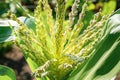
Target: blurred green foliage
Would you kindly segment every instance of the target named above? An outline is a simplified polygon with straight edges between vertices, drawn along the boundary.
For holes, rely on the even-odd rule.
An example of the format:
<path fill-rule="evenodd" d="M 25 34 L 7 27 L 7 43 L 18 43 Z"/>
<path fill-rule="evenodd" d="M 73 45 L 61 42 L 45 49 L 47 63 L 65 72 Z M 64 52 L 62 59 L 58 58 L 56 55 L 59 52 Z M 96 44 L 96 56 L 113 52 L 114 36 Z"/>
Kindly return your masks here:
<path fill-rule="evenodd" d="M 24 6 L 25 10 L 29 12 L 29 13 L 33 12 L 36 6 L 38 0 L 15 0 L 15 1 L 13 0 L 1 0 L 0 3 L 0 17 L 1 17 L 5 16 L 2 14 L 6 13 L 9 9 L 11 10 L 15 13 L 16 13 L 17 16 L 20 16 L 24 15 L 25 17 L 26 13 L 21 9 L 20 5 L 19 7 L 17 3 L 16 5 L 16 1 L 20 4 L 23 6 Z M 115 10 L 118 3 L 117 4 L 117 0 L 89 0 L 88 7 L 87 6 L 88 11 L 92 11 L 88 13 L 90 13 L 90 17 L 91 16 L 91 12 L 94 13 L 98 12 L 100 8 L 101 8 L 104 14 L 108 14 Z M 73 4 L 74 0 L 68 0 L 67 5 L 66 3 L 66 8 L 68 14 L 71 10 L 71 5 Z M 55 3 L 56 3 L 55 1 L 57 0 L 49 0 L 49 5 L 50 3 L 51 8 L 55 8 Z M 82 8 L 82 6 L 85 1 L 86 0 L 80 0 L 79 11 L 80 12 Z M 54 16 L 54 13 L 53 14 Z"/>
<path fill-rule="evenodd" d="M 12 48 L 13 42 L 8 42 L 6 43 L 5 41 L 4 43 L 0 43 L 0 55 L 4 55 L 4 54 L 8 52 L 6 51 L 10 51 Z"/>
<path fill-rule="evenodd" d="M 0 65 L 0 79 L 3 80 L 16 80 L 15 72 L 10 68 L 2 65 Z"/>
<path fill-rule="evenodd" d="M 9 8 L 9 4 L 4 2 L 5 1 L 0 1 L 0 15 L 1 15 L 6 12 Z"/>

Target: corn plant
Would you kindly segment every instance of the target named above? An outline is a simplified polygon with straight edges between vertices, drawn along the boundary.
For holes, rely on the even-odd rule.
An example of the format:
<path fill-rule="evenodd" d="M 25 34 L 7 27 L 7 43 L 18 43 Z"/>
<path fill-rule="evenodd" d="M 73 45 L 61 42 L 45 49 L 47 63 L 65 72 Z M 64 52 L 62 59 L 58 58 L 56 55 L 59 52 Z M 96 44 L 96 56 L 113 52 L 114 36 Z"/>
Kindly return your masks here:
<path fill-rule="evenodd" d="M 116 74 L 119 69 L 120 63 L 119 64 L 120 57 L 118 53 L 120 52 L 119 48 L 120 48 L 120 37 L 119 30 L 120 32 L 119 26 L 120 20 L 118 19 L 120 11 L 119 9 L 117 12 L 110 16 L 111 15 L 104 15 L 100 12 L 96 13 L 91 21 L 90 20 L 89 26 L 85 26 L 85 24 L 83 21 L 85 14 L 87 4 L 87 0 L 84 4 L 80 13 L 78 13 L 78 7 L 80 2 L 79 0 L 75 0 L 73 5 L 69 14 L 69 20 L 65 19 L 65 15 L 66 11 L 65 8 L 65 4 L 68 2 L 65 0 L 56 0 L 56 13 L 55 20 L 53 17 L 52 10 L 49 5 L 47 0 L 39 0 L 37 8 L 35 10 L 33 19 L 32 17 L 30 22 L 36 22 L 34 26 L 30 23 L 31 25 L 28 26 L 33 26 L 35 28 L 29 27 L 18 20 L 15 15 L 10 13 L 12 19 L 19 23 L 19 28 L 16 32 L 15 30 L 14 32 L 17 37 L 17 38 L 16 42 L 18 46 L 20 46 L 27 61 L 32 71 L 32 75 L 36 77 L 37 80 L 107 80 L 112 78 Z M 117 56 L 119 57 L 114 61 L 112 61 L 111 66 L 113 67 L 109 67 L 106 65 L 111 65 L 109 61 L 115 58 Z M 77 14 L 79 14 L 79 18 L 76 23 L 76 21 L 75 21 Z M 117 19 L 116 21 L 114 20 Z"/>

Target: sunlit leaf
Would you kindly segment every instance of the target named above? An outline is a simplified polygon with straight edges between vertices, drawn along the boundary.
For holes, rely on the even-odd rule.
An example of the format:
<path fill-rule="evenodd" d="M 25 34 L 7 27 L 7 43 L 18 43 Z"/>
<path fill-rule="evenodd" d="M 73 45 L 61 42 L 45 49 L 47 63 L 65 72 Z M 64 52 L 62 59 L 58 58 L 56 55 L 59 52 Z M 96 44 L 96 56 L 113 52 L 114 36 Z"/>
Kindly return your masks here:
<path fill-rule="evenodd" d="M 116 6 L 116 0 L 111 0 L 108 2 L 104 2 L 103 11 L 102 10 L 103 14 L 109 14 L 115 10 Z"/>
<path fill-rule="evenodd" d="M 81 65 L 76 69 L 74 70 L 70 76 L 71 77 L 67 80 L 88 80 L 86 79 L 93 80 L 109 80 L 113 78 L 118 72 L 120 69 L 120 54 L 119 56 L 120 50 L 120 35 L 119 31 L 120 31 L 119 29 L 120 19 L 119 20 L 120 15 L 118 14 L 120 11 L 120 10 L 116 11 L 108 20 L 108 22 L 106 22 L 106 25 L 107 29 L 106 27 L 107 31 L 106 29 L 107 32 L 105 36 L 103 36 L 103 38 L 96 48 L 96 51 L 92 54 L 94 54 L 90 59 Z"/>

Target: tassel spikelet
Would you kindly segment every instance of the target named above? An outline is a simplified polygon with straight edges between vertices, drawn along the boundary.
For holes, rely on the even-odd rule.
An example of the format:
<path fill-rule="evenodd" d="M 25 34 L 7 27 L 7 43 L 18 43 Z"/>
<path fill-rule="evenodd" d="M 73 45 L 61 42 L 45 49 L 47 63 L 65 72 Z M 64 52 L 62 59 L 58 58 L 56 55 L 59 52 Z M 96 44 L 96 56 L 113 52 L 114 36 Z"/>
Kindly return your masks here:
<path fill-rule="evenodd" d="M 82 20 L 84 17 L 87 5 L 87 0 L 86 1 L 83 5 L 81 13 L 79 14 L 79 18 L 77 23 L 75 25 L 71 33 L 71 35 L 69 41 L 71 41 L 71 39 L 76 39 L 74 38 L 78 37 L 79 33 L 84 25 L 83 24 Z"/>
<path fill-rule="evenodd" d="M 106 16 L 102 15 L 101 11 L 100 11 L 94 15 L 93 19 L 90 22 L 86 29 L 83 29 L 85 24 L 83 22 L 87 5 L 87 0 L 86 1 L 83 5 L 82 10 L 80 13 L 78 13 L 78 9 L 77 11 L 80 1 L 81 0 L 75 0 L 71 9 L 71 11 L 69 14 L 69 19 L 66 25 L 65 20 L 65 8 L 66 0 L 56 0 L 56 15 L 55 17 L 56 19 L 53 18 L 53 13 L 48 2 L 48 0 L 39 0 L 38 3 L 38 5 L 35 10 L 34 14 L 34 18 L 36 26 L 36 33 L 31 29 L 27 27 L 28 26 L 24 24 L 18 20 L 14 14 L 10 13 L 12 19 L 19 23 L 19 29 L 15 33 L 17 37 L 17 43 L 22 49 L 22 50 L 24 53 L 25 58 L 30 58 L 36 63 L 38 67 L 33 73 L 34 76 L 39 77 L 46 77 L 50 79 L 48 80 L 66 80 L 66 76 L 68 76 L 73 69 L 83 62 L 93 54 L 90 54 L 94 51 L 96 46 L 99 42 L 104 34 L 105 27 L 104 26 L 105 22 L 109 16 L 110 15 Z M 75 19 L 78 14 L 79 14 L 79 17 L 79 18 L 76 24 L 75 22 Z"/>
<path fill-rule="evenodd" d="M 79 6 L 80 1 L 79 0 L 75 0 L 72 7 L 71 12 L 69 14 L 69 24 L 68 22 L 69 27 L 73 26 L 76 15 L 77 17 L 78 11 L 79 10 L 77 10 Z"/>

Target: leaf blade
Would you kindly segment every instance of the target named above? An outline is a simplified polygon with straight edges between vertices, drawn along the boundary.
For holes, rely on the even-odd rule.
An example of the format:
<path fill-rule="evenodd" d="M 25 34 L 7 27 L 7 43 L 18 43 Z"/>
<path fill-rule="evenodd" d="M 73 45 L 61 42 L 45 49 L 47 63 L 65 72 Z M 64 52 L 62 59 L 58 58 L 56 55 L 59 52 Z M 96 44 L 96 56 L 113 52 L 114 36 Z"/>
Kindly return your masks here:
<path fill-rule="evenodd" d="M 2 65 L 0 65 L 0 79 L 3 80 L 16 80 L 15 74 L 13 70 L 12 69 Z"/>

